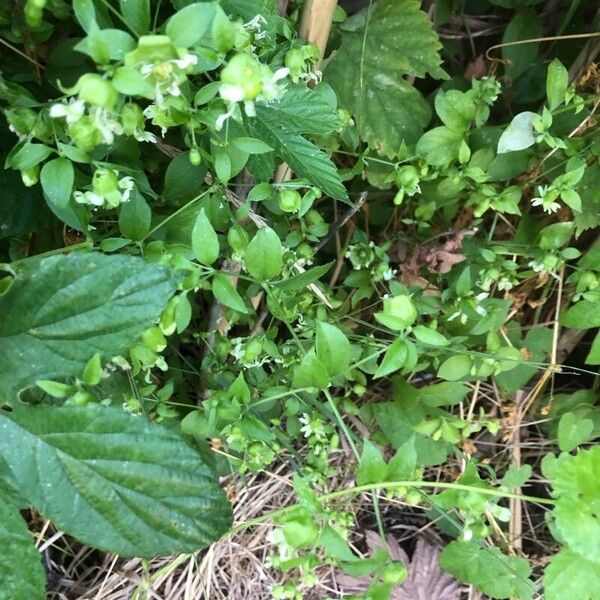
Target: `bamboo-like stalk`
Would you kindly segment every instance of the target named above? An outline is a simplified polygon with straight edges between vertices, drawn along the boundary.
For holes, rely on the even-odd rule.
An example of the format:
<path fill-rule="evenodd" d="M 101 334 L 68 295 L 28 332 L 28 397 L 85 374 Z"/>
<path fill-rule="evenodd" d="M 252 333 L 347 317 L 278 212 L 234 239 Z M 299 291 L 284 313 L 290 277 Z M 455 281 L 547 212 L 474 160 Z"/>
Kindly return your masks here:
<path fill-rule="evenodd" d="M 307 42 L 315 44 L 319 49 L 322 63 L 327 43 L 330 35 L 333 20 L 334 12 L 337 5 L 337 0 L 307 0 L 303 9 L 299 31 L 300 37 Z"/>

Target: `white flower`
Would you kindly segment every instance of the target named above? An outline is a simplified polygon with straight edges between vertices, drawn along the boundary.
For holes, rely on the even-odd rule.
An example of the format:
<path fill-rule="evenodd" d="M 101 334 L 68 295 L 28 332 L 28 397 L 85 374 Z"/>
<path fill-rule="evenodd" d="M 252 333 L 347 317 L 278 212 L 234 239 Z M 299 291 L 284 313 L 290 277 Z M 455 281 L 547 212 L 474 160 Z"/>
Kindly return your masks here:
<path fill-rule="evenodd" d="M 233 84 L 221 84 L 219 91 L 221 98 L 227 102 L 233 102 L 233 103 L 242 101 L 244 98 L 244 90 L 240 87 Z"/>
<path fill-rule="evenodd" d="M 103 206 L 105 200 L 103 196 L 90 191 L 83 192 L 75 191 L 74 196 L 75 201 L 80 204 L 86 204 L 94 206 Z"/>
<path fill-rule="evenodd" d="M 252 101 L 245 101 L 244 104 L 244 108 L 245 112 L 248 117 L 255 117 L 256 115 L 255 103 Z"/>
<path fill-rule="evenodd" d="M 126 176 L 121 178 L 118 183 L 118 187 L 123 190 L 121 198 L 121 202 L 128 202 L 130 197 L 131 191 L 133 190 L 135 183 L 131 176 Z"/>
<path fill-rule="evenodd" d="M 172 82 L 170 86 L 167 88 L 167 92 L 172 96 L 176 97 L 180 96 L 181 92 L 180 88 L 177 82 Z"/>
<path fill-rule="evenodd" d="M 263 78 L 262 83 L 261 98 L 267 101 L 277 99 L 282 93 L 285 87 L 279 86 L 277 82 L 287 77 L 290 72 L 288 68 L 281 68 L 274 71 L 273 75 Z"/>
<path fill-rule="evenodd" d="M 79 100 L 72 98 L 66 103 L 62 103 L 54 104 L 50 109 L 49 114 L 51 118 L 66 118 L 66 122 L 69 124 L 79 121 L 84 114 L 85 110 L 85 103 L 83 100 Z"/>
<path fill-rule="evenodd" d="M 218 116 L 215 123 L 215 127 L 218 132 L 223 128 L 225 122 L 235 113 L 236 104 L 232 102 L 229 106 L 228 111 Z"/>
<path fill-rule="evenodd" d="M 93 107 L 90 112 L 93 119 L 93 122 L 97 130 L 101 133 L 104 143 L 109 144 L 113 143 L 115 135 L 123 135 L 123 127 L 117 120 L 111 117 L 106 109 L 99 107 Z"/>
<path fill-rule="evenodd" d="M 157 138 L 153 133 L 137 129 L 133 133 L 134 138 L 139 141 L 142 142 L 157 143 Z"/>
<path fill-rule="evenodd" d="M 547 202 L 541 197 L 534 197 L 531 202 L 532 206 L 542 206 L 544 211 L 545 212 L 551 214 L 559 210 L 560 206 L 559 202 Z"/>
<path fill-rule="evenodd" d="M 528 263 L 528 266 L 532 268 L 535 272 L 541 272 L 545 270 L 545 267 L 543 263 L 533 260 Z"/>
<path fill-rule="evenodd" d="M 172 61 L 177 67 L 183 70 L 195 65 L 198 63 L 198 58 L 196 55 L 188 53 L 183 57 L 179 59 L 176 59 Z"/>

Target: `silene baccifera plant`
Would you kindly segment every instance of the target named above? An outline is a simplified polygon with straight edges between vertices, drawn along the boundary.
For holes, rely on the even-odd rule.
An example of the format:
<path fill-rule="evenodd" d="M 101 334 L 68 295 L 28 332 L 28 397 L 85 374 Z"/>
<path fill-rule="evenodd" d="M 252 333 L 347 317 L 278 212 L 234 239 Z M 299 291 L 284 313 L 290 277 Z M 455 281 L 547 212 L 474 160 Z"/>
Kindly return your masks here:
<path fill-rule="evenodd" d="M 369 554 L 356 547 L 350 498 L 366 494 L 385 538 L 378 504 L 386 498 L 426 512 L 447 538 L 439 563 L 446 572 L 493 598 L 531 598 L 538 594 L 530 562 L 507 546 L 503 528 L 512 518 L 507 498 L 550 506 L 548 528 L 561 547 L 543 572 L 546 598 L 595 597 L 592 576 L 599 560 L 596 473 L 600 467 L 598 448 L 570 452 L 595 436 L 597 407 L 585 396 L 569 397 L 550 407 L 549 436 L 557 440 L 561 455 L 547 454 L 540 465 L 552 497 L 526 496 L 518 491 L 532 478 L 532 465 L 493 465 L 474 456 L 472 437 L 501 435 L 501 414 L 466 397 L 489 381 L 508 398 L 533 380 L 552 349 L 552 327 L 523 328 L 511 307 L 524 287 L 573 301 L 560 318 L 567 328 L 598 327 L 598 245 L 584 253 L 573 236 L 600 224 L 589 190 L 598 180 L 600 145 L 590 117 L 595 95 L 575 86 L 558 58 L 545 65 L 545 99 L 506 120 L 498 118 L 504 79 L 491 73 L 467 81 L 446 80 L 427 101 L 409 81 L 424 76 L 444 80 L 439 40 L 426 13 L 412 0 L 384 0 L 350 18 L 339 8 L 325 68 L 319 48 L 298 38 L 297 22 L 302 10 L 314 10 L 314 3 L 292 2 L 286 19 L 271 0 L 190 2 L 26 0 L 23 6 L 0 4 L 0 92 L 7 205 L 1 209 L 3 276 L 0 282 L 0 457 L 0 536 L 5 548 L 0 598 L 44 598 L 44 571 L 20 511 L 30 506 L 81 542 L 119 555 L 145 557 L 195 551 L 236 530 L 271 521 L 269 567 L 286 575 L 271 596 L 300 600 L 318 581 L 322 564 L 368 580 L 362 598 L 384 600 L 407 578 L 407 567 L 382 547 Z M 232 528 L 232 510 L 218 478 L 260 473 L 291 456 L 296 503 Z M 595 340 L 586 361 L 600 363 L 600 343 Z M 429 476 L 437 465 L 446 465 L 446 480 Z M 372 386 L 384 386 L 384 400 L 373 400 Z M 382 101 L 381 81 L 394 87 Z M 466 213 L 468 228 L 453 225 Z"/>

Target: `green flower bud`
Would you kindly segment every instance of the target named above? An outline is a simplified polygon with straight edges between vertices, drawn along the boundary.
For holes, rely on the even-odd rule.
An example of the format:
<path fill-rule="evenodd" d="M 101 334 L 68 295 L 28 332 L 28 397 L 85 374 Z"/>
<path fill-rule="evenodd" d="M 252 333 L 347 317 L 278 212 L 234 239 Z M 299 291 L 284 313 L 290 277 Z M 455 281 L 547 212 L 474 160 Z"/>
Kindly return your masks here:
<path fill-rule="evenodd" d="M 99 168 L 95 171 L 92 182 L 93 191 L 100 195 L 105 195 L 118 189 L 118 175 L 113 171 Z"/>
<path fill-rule="evenodd" d="M 190 150 L 189 159 L 191 164 L 195 166 L 197 166 L 201 164 L 202 158 L 200 152 L 197 148 L 193 148 Z"/>
<path fill-rule="evenodd" d="M 285 58 L 285 65 L 290 71 L 292 77 L 297 77 L 304 71 L 305 67 L 305 61 L 304 54 L 302 50 L 297 48 L 292 48 L 286 53 Z"/>
<path fill-rule="evenodd" d="M 302 46 L 301 51 L 304 59 L 306 60 L 317 61 L 321 58 L 319 49 L 314 43 L 309 43 Z"/>
<path fill-rule="evenodd" d="M 144 118 L 142 109 L 138 104 L 130 102 L 124 105 L 121 112 L 121 120 L 124 132 L 127 135 L 131 135 L 136 131 L 144 129 Z"/>
<path fill-rule="evenodd" d="M 302 200 L 300 195 L 297 190 L 288 189 L 284 189 L 279 192 L 278 200 L 279 204 L 279 208 L 284 212 L 289 213 L 296 213 L 300 209 Z"/>
<path fill-rule="evenodd" d="M 99 75 L 92 73 L 88 73 L 81 76 L 77 82 L 76 87 L 80 98 L 90 104 L 102 107 L 110 110 L 114 108 L 118 97 L 118 93 L 111 83 Z"/>
<path fill-rule="evenodd" d="M 325 221 L 317 210 L 311 208 L 305 216 L 306 224 L 310 227 L 321 224 Z"/>
<path fill-rule="evenodd" d="M 244 353 L 243 359 L 245 363 L 249 363 L 255 360 L 261 353 L 263 349 L 263 345 L 261 341 L 256 338 L 252 338 L 246 345 Z"/>
<path fill-rule="evenodd" d="M 238 225 L 234 225 L 229 231 L 227 237 L 229 246 L 231 247 L 233 251 L 239 254 L 243 252 L 246 248 L 249 242 L 249 238 L 247 232 L 243 228 Z"/>
<path fill-rule="evenodd" d="M 221 73 L 221 81 L 226 84 L 232 85 L 242 89 L 244 96 L 244 100 L 253 100 L 258 96 L 262 89 L 262 71 L 260 62 L 252 55 L 248 53 L 239 53 L 233 57 L 224 68 Z"/>
<path fill-rule="evenodd" d="M 412 188 L 419 183 L 419 178 L 418 173 L 416 168 L 411 165 L 406 165 L 398 169 L 396 176 L 396 181 L 400 187 L 408 188 Z"/>
<path fill-rule="evenodd" d="M 243 51 L 252 43 L 253 39 L 252 33 L 248 31 L 241 22 L 237 22 L 233 24 L 235 28 L 234 39 L 234 47 L 236 51 Z"/>
<path fill-rule="evenodd" d="M 308 243 L 302 242 L 296 249 L 297 255 L 305 260 L 309 261 L 314 258 L 314 250 Z"/>
<path fill-rule="evenodd" d="M 83 116 L 76 122 L 69 125 L 68 128 L 69 135 L 77 147 L 86 152 L 90 152 L 97 146 L 102 143 L 103 139 L 101 133 L 96 128 L 91 117 L 89 116 Z"/>
<path fill-rule="evenodd" d="M 138 41 L 138 47 L 133 51 L 129 53 L 125 56 L 124 64 L 127 66 L 135 66 L 144 63 L 153 63 L 164 62 L 178 58 L 177 50 L 168 36 L 160 35 L 149 35 L 147 36 L 141 36 Z"/>
<path fill-rule="evenodd" d="M 30 187 L 34 185 L 39 181 L 39 176 L 40 170 L 39 163 L 30 168 L 21 170 L 21 175 L 23 183 L 26 187 Z"/>

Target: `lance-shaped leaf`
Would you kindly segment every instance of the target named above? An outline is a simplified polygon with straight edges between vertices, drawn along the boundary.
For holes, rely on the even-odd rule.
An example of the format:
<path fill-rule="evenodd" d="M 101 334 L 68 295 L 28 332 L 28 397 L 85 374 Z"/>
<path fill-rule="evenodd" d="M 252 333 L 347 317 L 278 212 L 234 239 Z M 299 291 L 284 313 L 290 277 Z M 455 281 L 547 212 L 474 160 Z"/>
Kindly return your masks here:
<path fill-rule="evenodd" d="M 48 257 L 36 263 L 28 264 L 19 271 L 8 289 L 0 298 L 0 363 L 3 373 L 0 379 L 0 395 L 8 399 L 22 389 L 41 379 L 53 379 L 79 375 L 90 358 L 97 352 L 108 358 L 123 352 L 157 319 L 175 289 L 172 273 L 163 267 L 149 264 L 137 257 L 87 253 Z"/>
<path fill-rule="evenodd" d="M 9 484 L 42 513 L 59 527 L 88 545 L 127 556 L 147 557 L 178 552 L 190 552 L 213 541 L 226 531 L 231 522 L 231 508 L 211 469 L 197 452 L 187 445 L 175 431 L 115 408 L 99 406 L 57 408 L 17 405 L 9 412 L 0 409 L 0 455 Z"/>

